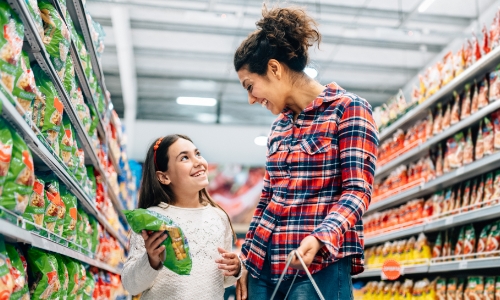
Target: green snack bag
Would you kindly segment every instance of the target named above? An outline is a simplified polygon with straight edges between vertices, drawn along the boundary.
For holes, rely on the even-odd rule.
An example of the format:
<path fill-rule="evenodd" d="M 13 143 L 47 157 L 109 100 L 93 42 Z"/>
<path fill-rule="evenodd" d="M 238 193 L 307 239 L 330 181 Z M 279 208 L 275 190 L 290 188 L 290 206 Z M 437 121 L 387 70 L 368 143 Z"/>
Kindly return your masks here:
<path fill-rule="evenodd" d="M 27 276 L 25 271 L 24 266 L 19 254 L 18 249 L 14 245 L 10 244 L 5 244 L 7 253 L 11 263 L 12 268 L 11 273 L 13 277 L 14 285 L 14 289 L 12 294 L 10 298 L 12 300 L 29 300 L 29 292 Z"/>
<path fill-rule="evenodd" d="M 57 261 L 58 267 L 58 275 L 61 286 L 59 290 L 59 298 L 60 300 L 65 299 L 67 299 L 69 282 L 69 275 L 68 270 L 63 259 L 63 256 L 59 254 L 53 254 Z"/>
<path fill-rule="evenodd" d="M 87 271 L 86 274 L 86 278 L 83 296 L 83 300 L 90 300 L 94 299 L 92 298 L 94 291 L 95 287 L 95 283 L 93 275 L 89 272 L 91 271 Z"/>
<path fill-rule="evenodd" d="M 58 96 L 57 91 L 50 79 L 42 69 L 38 65 L 34 65 L 32 69 L 34 73 L 37 85 L 42 95 L 41 100 L 35 99 L 33 110 L 33 116 L 35 124 L 41 131 L 58 156 L 59 154 L 59 134 L 61 129 L 64 107 Z"/>
<path fill-rule="evenodd" d="M 74 142 L 73 132 L 71 123 L 68 116 L 64 114 L 63 119 L 62 131 L 60 135 L 60 156 L 64 163 L 68 168 L 69 170 L 73 170 L 75 168 L 74 163 L 73 156 L 76 155 L 75 149 L 73 144 Z"/>
<path fill-rule="evenodd" d="M 92 228 L 91 241 L 91 249 L 92 253 L 96 253 L 99 242 L 99 235 L 98 226 L 98 222 L 95 217 L 91 216 L 89 216 L 89 220 L 91 228 Z"/>
<path fill-rule="evenodd" d="M 78 213 L 79 217 L 78 222 L 80 223 L 77 225 L 79 229 L 77 234 L 80 241 L 80 245 L 85 249 L 91 251 L 92 247 L 91 234 L 92 236 L 92 229 L 89 222 L 89 218 L 86 212 L 81 209 L 78 209 Z M 81 231 L 79 230 L 82 229 Z"/>
<path fill-rule="evenodd" d="M 67 300 L 73 300 L 77 299 L 77 295 L 79 287 L 79 264 L 74 261 L 74 260 L 70 258 L 65 256 L 61 256 L 63 262 L 66 266 L 68 272 L 68 276 L 69 280 L 68 279 L 67 294 Z"/>
<path fill-rule="evenodd" d="M 66 68 L 63 82 L 66 92 L 71 96 L 73 92 L 76 88 L 75 74 L 74 63 L 72 58 L 71 55 L 68 55 L 66 61 L 65 66 Z"/>
<path fill-rule="evenodd" d="M 1 197 L 3 189 L 4 184 L 8 174 L 13 148 L 13 141 L 11 132 L 10 127 L 6 121 L 2 118 L 0 118 L 0 197 Z"/>
<path fill-rule="evenodd" d="M 46 203 L 47 202 L 45 190 L 45 183 L 40 177 L 35 177 L 35 181 L 34 183 L 33 190 L 29 199 L 29 202 L 23 215 L 25 219 L 41 227 L 45 226 L 44 225 L 44 219 Z M 29 223 L 26 223 L 26 229 L 32 231 L 39 231 L 36 227 Z"/>
<path fill-rule="evenodd" d="M 65 205 L 65 216 L 62 236 L 66 239 L 72 242 L 76 242 L 77 230 L 76 232 L 77 222 L 77 198 L 73 195 L 62 185 L 60 189 L 61 198 Z"/>
<path fill-rule="evenodd" d="M 12 268 L 10 260 L 7 253 L 6 246 L 4 239 L 2 235 L 0 235 L 0 279 L 4 286 L 0 296 L 4 299 L 9 299 L 15 286 L 13 277 L 11 273 L 11 268 Z"/>
<path fill-rule="evenodd" d="M 15 130 L 11 129 L 11 133 L 13 140 L 13 148 L 11 160 L 8 173 L 0 200 L 0 204 L 7 209 L 21 215 L 24 213 L 29 201 L 32 191 L 34 183 L 34 168 L 33 159 L 31 153 L 23 139 Z"/>
<path fill-rule="evenodd" d="M 2 34 L 0 34 L 0 71 L 2 82 L 4 86 L 1 89 L 4 94 L 8 94 L 13 91 L 17 69 L 18 62 L 20 58 L 24 39 L 24 26 L 16 13 L 12 10 L 7 1 L 0 1 L 0 25 L 2 29 Z M 6 89 L 7 93 L 2 89 Z"/>
<path fill-rule="evenodd" d="M 38 6 L 38 1 L 36 0 L 25 0 L 28 10 L 33 19 L 38 33 L 43 40 L 44 36 L 44 32 L 43 23 L 40 10 Z"/>
<path fill-rule="evenodd" d="M 45 207 L 44 226 L 47 230 L 56 234 L 62 235 L 62 228 L 64 224 L 65 212 L 65 206 L 61 198 L 60 191 L 60 185 L 58 180 L 52 172 L 39 173 L 39 177 L 45 181 L 46 203 Z"/>
<path fill-rule="evenodd" d="M 97 114 L 93 106 L 91 104 L 89 107 L 90 112 L 91 120 L 90 128 L 88 132 L 89 136 L 93 136 L 96 132 L 97 127 L 99 123 L 99 119 Z"/>
<path fill-rule="evenodd" d="M 77 293 L 77 298 L 81 299 L 83 297 L 84 291 L 86 284 L 87 277 L 86 273 L 86 269 L 84 265 L 80 263 L 78 269 L 79 273 L 78 275 L 79 289 Z"/>
<path fill-rule="evenodd" d="M 489 233 L 491 229 L 492 225 L 491 224 L 487 224 L 482 230 L 479 237 L 477 246 L 477 250 L 478 258 L 481 258 L 485 256 L 483 255 L 478 255 L 486 251 L 486 247 Z"/>
<path fill-rule="evenodd" d="M 70 33 L 65 23 L 52 4 L 47 0 L 39 0 L 39 6 L 44 24 L 44 35 L 43 42 L 53 64 L 61 80 L 65 80 L 66 62 L 69 53 L 70 41 L 71 40 Z"/>
<path fill-rule="evenodd" d="M 151 231 L 164 231 L 168 232 L 168 238 L 162 243 L 166 249 L 166 258 L 163 265 L 172 271 L 180 275 L 189 275 L 192 267 L 192 261 L 187 240 L 183 233 L 182 229 L 172 220 L 169 218 L 156 212 L 144 209 L 136 209 L 134 210 L 124 210 L 125 216 L 132 229 L 135 233 L 140 234 L 142 230 Z"/>
<path fill-rule="evenodd" d="M 32 119 L 33 103 L 34 99 L 38 96 L 40 97 L 40 94 L 36 86 L 35 79 L 33 73 L 31 69 L 30 63 L 28 55 L 25 51 L 22 51 L 22 54 L 18 64 L 16 75 L 15 84 L 12 93 L 13 96 L 16 97 L 18 103 L 22 109 L 22 111 L 18 109 L 19 112 L 28 119 Z"/>
<path fill-rule="evenodd" d="M 27 257 L 30 273 L 30 277 L 32 280 L 30 290 L 31 299 L 56 299 L 59 294 L 60 282 L 58 275 L 58 265 L 57 260 L 54 256 L 47 253 L 40 249 L 31 247 L 28 251 Z"/>

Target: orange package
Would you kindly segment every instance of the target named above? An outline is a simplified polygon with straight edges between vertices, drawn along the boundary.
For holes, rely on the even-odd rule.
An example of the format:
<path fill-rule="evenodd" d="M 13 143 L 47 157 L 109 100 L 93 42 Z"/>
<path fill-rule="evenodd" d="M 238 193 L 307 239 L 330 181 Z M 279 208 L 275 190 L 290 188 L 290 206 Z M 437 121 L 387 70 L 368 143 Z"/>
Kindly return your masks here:
<path fill-rule="evenodd" d="M 493 123 L 494 133 L 494 148 L 495 150 L 499 150 L 500 148 L 500 111 L 496 111 L 491 115 Z"/>
<path fill-rule="evenodd" d="M 479 99 L 478 100 L 479 95 L 478 90 L 478 86 L 476 82 L 474 84 L 474 91 L 472 94 L 471 110 L 471 114 L 473 114 L 477 112 L 478 111 Z"/>
<path fill-rule="evenodd" d="M 422 218 L 427 218 L 432 217 L 433 213 L 434 202 L 434 198 L 432 197 L 431 197 L 425 202 L 424 207 L 422 213 Z"/>
<path fill-rule="evenodd" d="M 475 159 L 476 161 L 484 157 L 484 141 L 482 131 L 483 133 L 482 124 L 482 120 L 479 124 L 479 127 L 476 141 L 475 152 Z"/>
<path fill-rule="evenodd" d="M 489 95 L 488 84 L 488 80 L 486 76 L 483 80 L 481 80 L 478 86 L 479 90 L 478 97 L 478 108 L 480 109 L 486 107 L 489 103 L 489 98 L 488 100 Z"/>
<path fill-rule="evenodd" d="M 438 150 L 437 152 L 435 162 L 436 160 L 436 167 L 435 165 L 436 171 L 436 176 L 438 177 L 443 175 L 444 174 L 443 167 L 444 169 L 443 155 L 442 148 L 441 144 L 438 144 Z"/>
<path fill-rule="evenodd" d="M 463 164 L 466 165 L 472 163 L 474 158 L 474 147 L 473 143 L 472 138 L 471 128 L 469 128 L 467 134 L 466 140 L 465 143 L 463 159 Z"/>
<path fill-rule="evenodd" d="M 488 173 L 486 176 L 486 178 L 484 184 L 484 194 L 482 203 L 483 202 L 487 202 L 491 200 L 493 200 L 494 188 L 493 183 L 494 185 L 493 173 Z M 492 204 L 488 204 L 489 207 Z"/>
<path fill-rule="evenodd" d="M 476 196 L 472 203 L 474 205 L 473 209 L 476 209 L 481 207 L 483 201 L 484 193 L 484 181 L 482 177 L 482 175 L 478 182 L 476 193 Z"/>
<path fill-rule="evenodd" d="M 444 114 L 442 120 L 441 132 L 449 128 L 451 123 L 451 107 L 449 103 L 448 103 Z"/>
<path fill-rule="evenodd" d="M 428 112 L 428 116 L 427 116 L 425 125 L 426 125 L 425 131 L 426 135 L 426 139 L 430 139 L 432 137 L 433 133 L 433 116 L 432 111 L 429 110 Z"/>
<path fill-rule="evenodd" d="M 447 160 L 450 169 L 455 169 L 463 166 L 464 149 L 465 145 L 465 140 L 462 132 L 456 134 L 453 138 L 449 138 L 447 142 L 447 154 L 445 157 L 445 166 Z"/>
<path fill-rule="evenodd" d="M 483 36 L 482 47 L 482 51 L 484 55 L 488 54 L 491 50 L 490 39 L 489 33 L 487 28 L 486 25 L 484 25 L 482 31 Z"/>
<path fill-rule="evenodd" d="M 465 233 L 465 229 L 463 226 L 460 230 L 458 238 L 454 251 L 453 255 L 455 256 L 459 256 L 463 255 L 464 247 Z M 461 260 L 463 258 L 457 258 L 457 260 Z"/>
<path fill-rule="evenodd" d="M 443 60 L 444 64 L 441 70 L 441 74 L 442 86 L 443 86 L 450 82 L 454 77 L 453 53 L 453 52 L 449 51 L 445 56 Z"/>
<path fill-rule="evenodd" d="M 443 245 L 442 238 L 442 233 L 440 232 L 437 237 L 432 252 L 432 258 L 437 258 L 441 257 Z"/>
<path fill-rule="evenodd" d="M 441 103 L 439 103 L 438 102 L 436 115 L 434 119 L 433 130 L 433 135 L 437 135 L 437 134 L 441 133 L 442 129 L 443 114 L 442 107 Z"/>
<path fill-rule="evenodd" d="M 453 106 L 451 110 L 451 125 L 453 125 L 459 122 L 460 120 L 460 98 L 459 94 L 455 91 L 453 93 L 454 97 L 454 101 Z"/>
<path fill-rule="evenodd" d="M 470 116 L 471 112 L 471 88 L 470 84 L 466 84 L 464 92 L 462 96 L 461 111 L 460 119 L 462 119 L 462 120 Z"/>
<path fill-rule="evenodd" d="M 467 181 L 464 186 L 463 194 L 462 199 L 462 206 L 460 207 L 464 208 L 470 205 L 471 193 L 471 182 L 469 181 Z M 461 211 L 468 211 L 468 209 L 464 209 Z"/>
<path fill-rule="evenodd" d="M 494 185 L 494 189 L 492 197 L 492 201 L 491 205 L 495 205 L 499 203 L 500 203 L 500 170 L 497 170 L 495 174 Z"/>
<path fill-rule="evenodd" d="M 479 60 L 481 59 L 482 55 L 480 46 L 479 41 L 475 33 L 473 33 L 472 42 L 472 64 L 474 64 Z"/>
<path fill-rule="evenodd" d="M 435 179 L 436 177 L 436 173 L 435 169 L 434 164 L 430 157 L 426 157 L 424 160 L 422 165 L 421 176 L 425 181 L 426 182 L 428 182 Z"/>
<path fill-rule="evenodd" d="M 464 235 L 463 254 L 467 255 L 475 253 L 476 249 L 476 237 L 475 230 L 472 224 L 465 226 Z"/>
<path fill-rule="evenodd" d="M 471 206 L 465 211 L 469 211 L 474 209 L 474 206 L 477 196 L 478 189 L 480 178 L 476 178 L 478 179 L 474 179 L 471 188 L 471 194 L 469 206 Z"/>
<path fill-rule="evenodd" d="M 479 237 L 477 245 L 477 254 L 482 253 L 486 251 L 486 246 L 489 233 L 491 228 L 491 224 L 487 224 L 482 230 Z M 484 255 L 478 255 L 478 258 L 480 258 L 484 257 Z"/>
<path fill-rule="evenodd" d="M 473 46 L 470 40 L 467 40 L 467 41 L 464 46 L 464 54 L 465 68 L 469 68 L 473 63 Z"/>
<path fill-rule="evenodd" d="M 465 67 L 464 53 L 464 49 L 463 44 L 462 46 L 459 50 L 454 56 L 453 58 L 453 62 L 454 68 L 453 66 L 454 72 L 454 76 L 456 77 L 462 73 L 464 71 Z"/>
<path fill-rule="evenodd" d="M 491 102 L 498 100 L 499 98 L 500 100 L 500 66 L 498 66 L 495 71 L 491 72 L 489 78 L 489 91 L 490 89 L 489 98 Z"/>
<path fill-rule="evenodd" d="M 458 211 L 462 206 L 462 196 L 461 192 L 462 192 L 461 186 L 459 186 L 456 191 L 455 202 L 453 208 L 453 210 L 457 210 L 452 214 L 454 214 L 458 213 Z"/>
<path fill-rule="evenodd" d="M 490 155 L 494 153 L 494 133 L 493 126 L 491 122 L 488 118 L 484 118 L 484 123 L 482 135 L 483 135 L 484 145 L 484 155 Z"/>
<path fill-rule="evenodd" d="M 454 209 L 455 201 L 455 193 L 452 188 L 450 188 L 446 191 L 444 200 L 442 203 L 442 213 L 446 213 L 446 214 L 450 212 Z"/>

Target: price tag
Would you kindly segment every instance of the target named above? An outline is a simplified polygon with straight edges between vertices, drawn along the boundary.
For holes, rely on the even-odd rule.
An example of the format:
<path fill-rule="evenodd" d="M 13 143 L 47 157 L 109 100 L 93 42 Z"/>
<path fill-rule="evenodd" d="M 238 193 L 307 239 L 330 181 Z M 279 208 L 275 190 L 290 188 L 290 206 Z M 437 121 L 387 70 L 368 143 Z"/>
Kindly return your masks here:
<path fill-rule="evenodd" d="M 449 225 L 453 224 L 453 216 L 450 216 L 446 218 L 445 221 L 445 225 Z"/>
<path fill-rule="evenodd" d="M 468 261 L 460 261 L 458 268 L 461 270 L 466 269 L 467 269 L 468 263 Z"/>
<path fill-rule="evenodd" d="M 457 175 L 460 175 L 464 173 L 464 167 L 461 167 L 457 169 L 456 172 Z"/>

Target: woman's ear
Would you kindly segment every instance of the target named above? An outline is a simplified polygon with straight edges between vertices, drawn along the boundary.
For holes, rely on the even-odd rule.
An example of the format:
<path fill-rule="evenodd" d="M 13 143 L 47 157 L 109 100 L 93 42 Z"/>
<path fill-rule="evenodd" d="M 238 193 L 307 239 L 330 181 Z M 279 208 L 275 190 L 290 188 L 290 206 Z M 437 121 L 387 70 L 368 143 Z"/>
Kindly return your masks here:
<path fill-rule="evenodd" d="M 169 185 L 171 182 L 169 178 L 166 173 L 160 171 L 156 171 L 156 175 L 159 182 L 164 185 Z"/>
<path fill-rule="evenodd" d="M 276 60 L 275 59 L 271 59 L 268 63 L 268 71 L 270 74 L 268 75 L 270 75 L 277 78 L 278 80 L 281 79 L 282 73 L 282 67 L 280 63 Z"/>

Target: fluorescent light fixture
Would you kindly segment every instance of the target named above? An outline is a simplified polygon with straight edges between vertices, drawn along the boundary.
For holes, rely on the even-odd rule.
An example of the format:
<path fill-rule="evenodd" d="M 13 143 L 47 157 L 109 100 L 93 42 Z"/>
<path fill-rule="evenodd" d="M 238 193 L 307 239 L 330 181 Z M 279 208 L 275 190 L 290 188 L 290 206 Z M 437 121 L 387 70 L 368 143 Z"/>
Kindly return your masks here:
<path fill-rule="evenodd" d="M 425 12 L 435 0 L 425 0 L 419 5 L 418 10 L 418 12 L 421 13 Z"/>
<path fill-rule="evenodd" d="M 313 78 L 313 79 L 317 77 L 318 73 L 319 72 L 315 69 L 310 67 L 306 67 L 304 70 L 304 71 L 309 77 Z"/>
<path fill-rule="evenodd" d="M 267 141 L 268 137 L 266 136 L 259 136 L 254 139 L 254 143 L 259 146 L 265 146 L 267 145 Z"/>
<path fill-rule="evenodd" d="M 217 100 L 214 98 L 191 97 L 178 97 L 176 100 L 177 103 L 181 105 L 203 106 L 214 106 L 217 104 Z"/>

